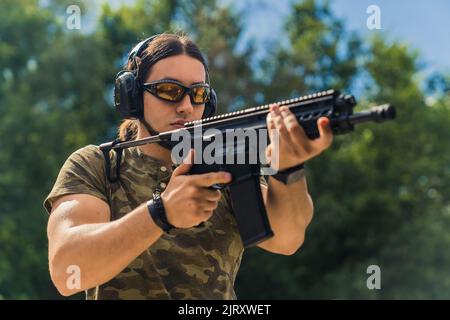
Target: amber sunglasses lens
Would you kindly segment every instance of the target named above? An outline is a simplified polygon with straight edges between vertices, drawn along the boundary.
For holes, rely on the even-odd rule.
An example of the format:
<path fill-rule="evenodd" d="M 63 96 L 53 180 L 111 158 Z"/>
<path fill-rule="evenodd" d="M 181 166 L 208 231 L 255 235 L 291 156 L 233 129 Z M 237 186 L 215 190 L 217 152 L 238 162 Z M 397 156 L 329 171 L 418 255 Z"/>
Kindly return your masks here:
<path fill-rule="evenodd" d="M 197 104 L 201 104 L 205 103 L 209 101 L 210 93 L 210 88 L 207 86 L 199 86 L 197 87 L 193 87 L 191 91 L 192 91 L 192 98 L 193 102 Z"/>

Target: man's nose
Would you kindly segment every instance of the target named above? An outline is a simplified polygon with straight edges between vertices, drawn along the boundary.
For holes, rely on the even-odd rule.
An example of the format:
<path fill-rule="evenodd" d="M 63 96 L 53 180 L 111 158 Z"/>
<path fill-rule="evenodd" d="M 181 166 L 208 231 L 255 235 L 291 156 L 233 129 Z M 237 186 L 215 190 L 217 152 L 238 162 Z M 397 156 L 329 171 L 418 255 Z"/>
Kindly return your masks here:
<path fill-rule="evenodd" d="M 177 112 L 180 113 L 184 113 L 189 114 L 193 112 L 193 106 L 191 102 L 190 97 L 187 93 L 180 102 L 178 106 L 177 107 Z"/>

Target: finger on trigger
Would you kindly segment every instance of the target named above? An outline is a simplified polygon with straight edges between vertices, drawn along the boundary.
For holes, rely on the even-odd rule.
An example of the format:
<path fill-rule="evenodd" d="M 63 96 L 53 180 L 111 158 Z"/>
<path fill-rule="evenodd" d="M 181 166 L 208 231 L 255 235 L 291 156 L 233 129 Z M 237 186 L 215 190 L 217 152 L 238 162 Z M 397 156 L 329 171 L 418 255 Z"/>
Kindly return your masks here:
<path fill-rule="evenodd" d="M 211 186 L 215 184 L 230 183 L 232 178 L 230 173 L 221 171 L 219 172 L 212 172 L 204 174 L 201 174 L 197 176 L 197 184 L 200 186 L 207 187 Z"/>

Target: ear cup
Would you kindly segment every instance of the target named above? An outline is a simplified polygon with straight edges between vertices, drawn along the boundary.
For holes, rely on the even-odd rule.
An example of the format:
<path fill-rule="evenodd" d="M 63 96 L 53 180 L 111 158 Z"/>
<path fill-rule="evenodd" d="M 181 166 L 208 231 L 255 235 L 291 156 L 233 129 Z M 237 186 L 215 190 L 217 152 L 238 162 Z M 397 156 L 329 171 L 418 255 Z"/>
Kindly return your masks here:
<path fill-rule="evenodd" d="M 114 101 L 116 110 L 125 118 L 139 118 L 143 114 L 142 105 L 142 100 L 139 96 L 139 85 L 134 72 L 126 71 L 121 71 L 116 77 L 115 83 L 114 94 Z"/>
<path fill-rule="evenodd" d="M 202 118 L 206 118 L 214 116 L 217 111 L 217 97 L 216 93 L 213 88 L 211 91 L 211 94 L 210 99 L 205 105 L 205 109 L 203 113 Z"/>
<path fill-rule="evenodd" d="M 123 70 L 118 73 L 115 80 L 114 101 L 116 110 L 125 118 L 135 118 L 139 119 L 143 117 L 143 104 L 142 93 L 140 85 L 136 78 L 137 70 L 129 71 Z M 138 43 L 129 54 L 128 61 L 132 61 L 137 56 L 139 57 L 151 41 L 159 35 L 154 35 Z"/>

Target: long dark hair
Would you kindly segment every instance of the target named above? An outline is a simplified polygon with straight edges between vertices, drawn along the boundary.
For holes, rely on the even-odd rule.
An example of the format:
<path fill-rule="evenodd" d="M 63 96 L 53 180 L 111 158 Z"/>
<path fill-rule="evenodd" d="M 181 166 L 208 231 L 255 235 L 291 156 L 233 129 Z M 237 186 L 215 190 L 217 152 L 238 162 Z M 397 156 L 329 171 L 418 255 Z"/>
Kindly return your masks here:
<path fill-rule="evenodd" d="M 134 59 L 128 62 L 125 70 L 135 70 L 138 68 L 137 78 L 142 84 L 147 78 L 153 65 L 159 61 L 167 57 L 185 54 L 200 61 L 204 65 L 206 74 L 208 74 L 208 69 L 206 60 L 199 48 L 188 36 L 185 35 L 164 33 L 157 36 L 149 43 L 147 48 L 142 53 L 138 59 Z M 136 139 L 139 125 L 139 120 L 135 119 L 124 119 L 118 129 L 118 137 L 122 140 L 132 140 Z"/>

